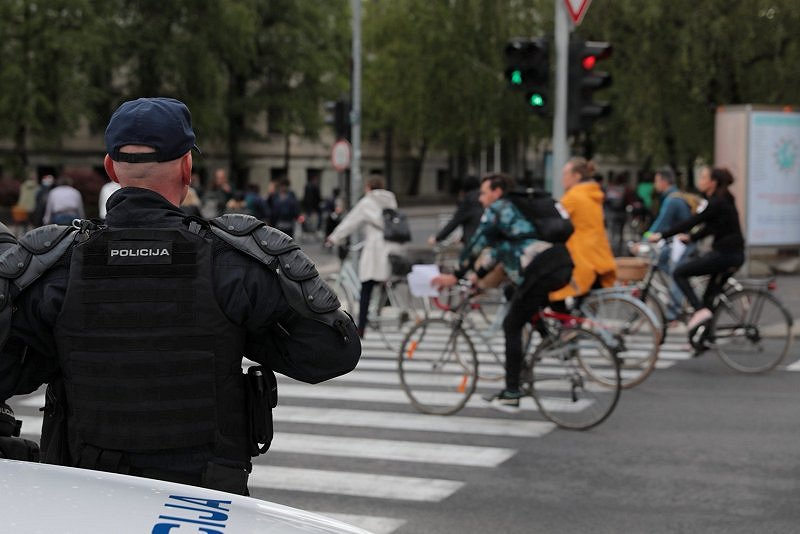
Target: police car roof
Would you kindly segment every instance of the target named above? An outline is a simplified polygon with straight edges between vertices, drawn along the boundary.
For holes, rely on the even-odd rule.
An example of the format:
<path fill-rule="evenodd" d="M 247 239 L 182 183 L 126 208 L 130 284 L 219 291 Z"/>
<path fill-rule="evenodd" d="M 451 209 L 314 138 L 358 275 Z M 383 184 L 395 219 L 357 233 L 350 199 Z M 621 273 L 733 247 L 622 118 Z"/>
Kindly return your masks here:
<path fill-rule="evenodd" d="M 155 534 L 189 531 L 240 533 L 300 534 L 304 533 L 369 534 L 364 530 L 315 514 L 265 501 L 197 487 L 123 475 L 44 464 L 0 460 L 0 486 L 3 497 L 0 501 L 0 512 L 4 532 L 78 532 L 88 534 L 113 532 L 117 534 L 151 532 Z"/>

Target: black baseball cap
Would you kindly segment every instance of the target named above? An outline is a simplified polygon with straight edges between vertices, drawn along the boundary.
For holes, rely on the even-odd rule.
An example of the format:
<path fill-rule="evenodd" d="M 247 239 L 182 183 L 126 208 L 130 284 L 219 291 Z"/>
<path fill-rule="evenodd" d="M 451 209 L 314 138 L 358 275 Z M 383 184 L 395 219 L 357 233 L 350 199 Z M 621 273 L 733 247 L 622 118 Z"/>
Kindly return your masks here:
<path fill-rule="evenodd" d="M 172 161 L 181 157 L 192 149 L 200 151 L 195 142 L 196 138 L 191 125 L 191 115 L 185 104 L 173 98 L 158 97 L 154 98 L 140 98 L 136 100 L 124 102 L 113 114 L 105 132 L 106 150 L 112 160 L 119 162 L 135 163 Z M 120 152 L 120 148 L 127 145 L 141 145 L 153 148 L 155 152 L 145 153 L 128 153 Z"/>

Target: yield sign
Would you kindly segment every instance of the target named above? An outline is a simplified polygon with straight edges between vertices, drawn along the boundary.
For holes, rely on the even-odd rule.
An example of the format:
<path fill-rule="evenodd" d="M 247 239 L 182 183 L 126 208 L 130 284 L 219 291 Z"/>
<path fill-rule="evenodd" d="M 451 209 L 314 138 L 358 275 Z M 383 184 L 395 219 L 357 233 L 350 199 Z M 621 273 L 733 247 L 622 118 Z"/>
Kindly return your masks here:
<path fill-rule="evenodd" d="M 563 0 L 566 6 L 572 20 L 575 25 L 579 25 L 589 6 L 592 0 Z"/>

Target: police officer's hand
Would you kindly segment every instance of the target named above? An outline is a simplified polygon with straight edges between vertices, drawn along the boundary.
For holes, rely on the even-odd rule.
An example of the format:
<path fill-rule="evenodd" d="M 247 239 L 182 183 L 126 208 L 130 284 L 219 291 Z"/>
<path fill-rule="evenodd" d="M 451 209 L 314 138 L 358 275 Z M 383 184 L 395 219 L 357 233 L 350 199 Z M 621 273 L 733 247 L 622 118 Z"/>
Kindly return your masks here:
<path fill-rule="evenodd" d="M 428 245 L 432 246 L 436 245 L 437 242 L 435 236 L 431 235 L 428 239 L 427 241 Z"/>
<path fill-rule="evenodd" d="M 660 241 L 662 238 L 662 234 L 657 232 L 653 233 L 651 233 L 647 238 L 650 242 L 654 243 Z"/>

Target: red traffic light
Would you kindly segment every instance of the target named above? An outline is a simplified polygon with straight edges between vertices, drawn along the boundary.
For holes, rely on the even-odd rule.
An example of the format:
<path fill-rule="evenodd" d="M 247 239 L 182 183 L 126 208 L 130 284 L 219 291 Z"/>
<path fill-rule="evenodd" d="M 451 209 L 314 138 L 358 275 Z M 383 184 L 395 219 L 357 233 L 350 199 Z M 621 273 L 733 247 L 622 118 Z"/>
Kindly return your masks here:
<path fill-rule="evenodd" d="M 596 64 L 597 60 L 597 57 L 593 55 L 590 55 L 583 58 L 582 63 L 583 69 L 588 71 L 589 70 L 593 69 Z"/>

